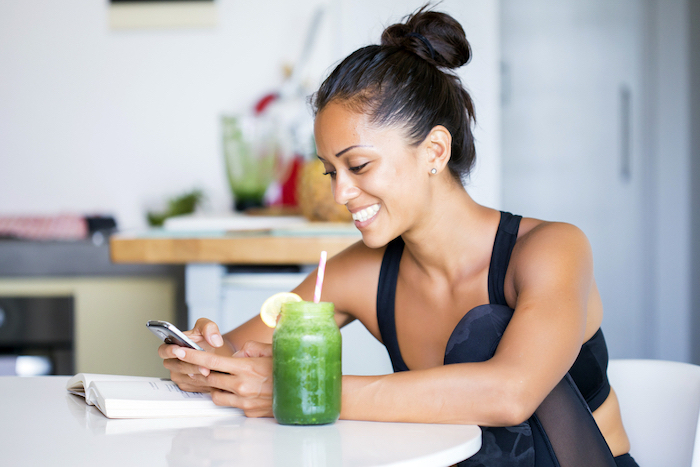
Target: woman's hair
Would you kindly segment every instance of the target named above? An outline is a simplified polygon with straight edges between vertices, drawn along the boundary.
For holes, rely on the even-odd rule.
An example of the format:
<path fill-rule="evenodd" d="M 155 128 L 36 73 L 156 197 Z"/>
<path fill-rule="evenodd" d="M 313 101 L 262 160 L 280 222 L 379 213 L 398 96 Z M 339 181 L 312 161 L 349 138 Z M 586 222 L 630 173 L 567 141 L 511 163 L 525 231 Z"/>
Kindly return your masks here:
<path fill-rule="evenodd" d="M 475 150 L 472 129 L 475 117 L 472 99 L 452 70 L 465 64 L 471 59 L 471 50 L 462 27 L 455 19 L 444 13 L 428 10 L 426 5 L 405 18 L 404 22 L 391 25 L 383 31 L 380 45 L 371 45 L 359 49 L 343 60 L 330 74 L 311 98 L 311 102 L 315 116 L 330 102 L 338 102 L 355 111 L 367 114 L 372 123 L 405 129 L 410 144 L 419 145 L 436 125 L 443 125 L 452 135 L 451 158 L 448 165 L 452 175 L 459 181 L 470 172 L 475 160 Z"/>

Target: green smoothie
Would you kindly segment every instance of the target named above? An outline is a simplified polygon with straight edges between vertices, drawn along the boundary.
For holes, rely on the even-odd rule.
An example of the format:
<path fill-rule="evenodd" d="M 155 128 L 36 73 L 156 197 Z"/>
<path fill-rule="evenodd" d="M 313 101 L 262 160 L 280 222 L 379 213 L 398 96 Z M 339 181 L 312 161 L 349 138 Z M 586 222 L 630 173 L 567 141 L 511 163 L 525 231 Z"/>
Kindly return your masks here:
<path fill-rule="evenodd" d="M 308 425 L 333 423 L 338 419 L 340 411 L 342 378 L 341 359 L 341 335 L 334 318 L 334 303 L 292 302 L 283 304 L 279 320 L 273 335 L 273 414 L 280 424 L 291 424 Z"/>

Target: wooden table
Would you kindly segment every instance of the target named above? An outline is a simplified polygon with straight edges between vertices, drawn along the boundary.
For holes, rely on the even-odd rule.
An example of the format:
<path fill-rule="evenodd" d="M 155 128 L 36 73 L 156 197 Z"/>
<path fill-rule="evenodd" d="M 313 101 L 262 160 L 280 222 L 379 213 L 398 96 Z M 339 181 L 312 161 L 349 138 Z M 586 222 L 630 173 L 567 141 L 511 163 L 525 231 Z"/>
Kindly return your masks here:
<path fill-rule="evenodd" d="M 339 421 L 331 425 L 299 427 L 278 425 L 274 419 L 250 419 L 240 416 L 229 417 L 134 420 L 109 420 L 95 408 L 85 404 L 84 399 L 68 394 L 64 387 L 69 377 L 43 377 L 27 378 L 0 376 L 0 418 L 3 422 L 0 431 L 1 465 L 31 466 L 52 465 L 81 467 L 168 466 L 230 465 L 235 466 L 324 466 L 365 467 L 374 466 L 411 467 L 452 465 L 476 453 L 481 445 L 481 430 L 475 425 L 449 425 Z"/>
<path fill-rule="evenodd" d="M 362 238 L 359 232 L 350 225 L 340 225 L 311 223 L 303 228 L 272 229 L 261 231 L 243 231 L 235 232 L 213 231 L 196 231 L 188 232 L 157 229 L 133 233 L 122 233 L 113 235 L 110 239 L 111 260 L 115 263 L 170 264 L 212 263 L 223 264 L 288 265 L 313 264 L 318 262 L 321 251 L 326 250 L 331 257 Z"/>

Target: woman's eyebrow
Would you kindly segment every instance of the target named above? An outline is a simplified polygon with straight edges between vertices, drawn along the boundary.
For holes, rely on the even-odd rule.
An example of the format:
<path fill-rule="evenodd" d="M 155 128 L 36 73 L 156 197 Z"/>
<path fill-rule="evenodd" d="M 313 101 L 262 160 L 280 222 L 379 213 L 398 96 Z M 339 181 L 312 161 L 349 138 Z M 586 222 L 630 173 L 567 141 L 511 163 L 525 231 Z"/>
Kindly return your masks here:
<path fill-rule="evenodd" d="M 369 147 L 374 147 L 370 145 L 354 145 L 344 149 L 335 155 L 337 157 L 339 157 L 346 152 L 352 149 L 360 147 L 364 148 Z"/>

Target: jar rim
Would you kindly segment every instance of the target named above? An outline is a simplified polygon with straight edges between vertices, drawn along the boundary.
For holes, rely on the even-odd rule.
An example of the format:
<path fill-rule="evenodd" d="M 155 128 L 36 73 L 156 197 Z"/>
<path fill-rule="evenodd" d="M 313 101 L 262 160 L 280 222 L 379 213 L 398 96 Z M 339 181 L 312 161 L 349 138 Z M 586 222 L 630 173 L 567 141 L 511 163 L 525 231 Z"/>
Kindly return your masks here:
<path fill-rule="evenodd" d="M 334 306 L 333 302 L 319 302 L 319 303 L 304 301 L 299 302 L 289 302 L 282 305 L 281 314 L 313 314 L 317 315 L 322 314 L 334 314 Z"/>

